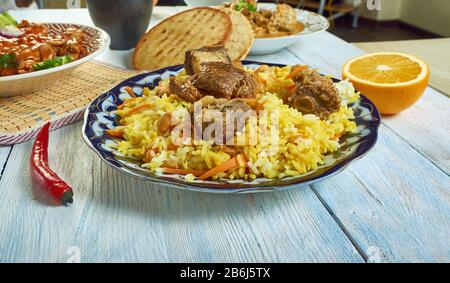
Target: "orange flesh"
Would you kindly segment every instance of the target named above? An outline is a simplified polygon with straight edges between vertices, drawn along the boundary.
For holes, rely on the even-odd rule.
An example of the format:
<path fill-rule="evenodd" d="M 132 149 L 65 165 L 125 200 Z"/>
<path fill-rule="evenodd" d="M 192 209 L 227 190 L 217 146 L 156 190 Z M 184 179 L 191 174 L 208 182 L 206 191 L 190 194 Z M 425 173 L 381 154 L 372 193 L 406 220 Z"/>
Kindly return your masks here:
<path fill-rule="evenodd" d="M 397 55 L 376 55 L 358 60 L 351 64 L 349 70 L 353 75 L 360 79 L 383 84 L 392 84 L 406 82 L 414 80 L 421 74 L 422 68 L 419 64 L 405 57 Z"/>

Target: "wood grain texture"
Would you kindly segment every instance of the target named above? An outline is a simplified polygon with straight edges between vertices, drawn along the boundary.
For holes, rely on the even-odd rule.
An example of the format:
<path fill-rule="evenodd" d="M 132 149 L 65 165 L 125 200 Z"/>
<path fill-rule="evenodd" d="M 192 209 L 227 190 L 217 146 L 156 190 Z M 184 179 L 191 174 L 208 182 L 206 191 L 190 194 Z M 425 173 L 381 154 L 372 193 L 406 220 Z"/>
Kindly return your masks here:
<path fill-rule="evenodd" d="M 363 260 L 312 190 L 308 188 L 273 194 L 245 195 L 217 195 L 196 193 L 172 189 L 155 184 L 143 182 L 119 173 L 108 167 L 85 146 L 79 135 L 81 122 L 52 132 L 50 146 L 50 161 L 55 171 L 75 188 L 75 203 L 68 207 L 55 207 L 39 189 L 33 189 L 29 175 L 28 162 L 31 142 L 15 146 L 10 157 L 15 161 L 7 164 L 4 177 L 0 181 L 0 240 L 2 244 L 0 262 L 64 262 L 68 257 L 66 250 L 72 246 L 80 247 L 83 262 L 232 262 L 362 262 Z"/>
<path fill-rule="evenodd" d="M 404 112 L 396 116 L 389 116 L 383 117 L 383 123 L 397 134 L 403 139 L 437 166 L 448 175 L 450 174 L 450 99 L 429 87 L 419 102 L 415 106 Z"/>
<path fill-rule="evenodd" d="M 450 99 L 429 87 L 423 97 L 411 108 L 395 116 L 384 116 L 382 122 L 408 143 L 429 159 L 441 169 L 448 174 L 450 173 L 450 137 L 449 132 L 450 126 L 448 123 L 450 116 Z M 297 44 L 289 47 L 290 51 L 309 65 L 319 69 L 319 71 L 325 74 L 330 74 L 336 78 L 341 78 L 341 67 L 349 60 L 364 53 L 365 52 L 329 33 L 320 33 L 306 38 Z"/>
<path fill-rule="evenodd" d="M 355 46 L 367 52 L 373 52 L 388 51 L 408 53 L 416 56 L 426 61 L 429 65 L 431 73 L 430 84 L 433 88 L 450 97 L 450 38 L 445 38 L 443 39 L 411 40 L 403 41 L 374 42 L 366 43 L 354 43 Z"/>
<path fill-rule="evenodd" d="M 330 180 L 313 185 L 314 189 L 338 221 L 349 234 L 358 248 L 365 253 L 367 261 L 392 262 L 450 262 L 450 178 L 444 173 L 435 169 L 434 165 L 428 160 L 419 154 L 390 130 L 383 126 L 380 131 L 379 141 L 375 149 L 364 159 L 357 162 L 344 172 Z"/>
<path fill-rule="evenodd" d="M 11 151 L 12 146 L 3 146 L 5 147 L 0 147 L 0 180 L 1 178 L 3 173 L 3 169 L 5 168 L 7 160 Z"/>

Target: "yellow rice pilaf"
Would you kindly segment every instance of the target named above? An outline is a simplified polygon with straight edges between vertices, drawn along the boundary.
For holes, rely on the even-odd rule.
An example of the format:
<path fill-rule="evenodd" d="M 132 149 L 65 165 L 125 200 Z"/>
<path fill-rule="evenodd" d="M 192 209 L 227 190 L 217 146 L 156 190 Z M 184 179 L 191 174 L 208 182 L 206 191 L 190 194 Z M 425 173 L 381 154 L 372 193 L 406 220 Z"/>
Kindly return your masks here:
<path fill-rule="evenodd" d="M 280 97 L 288 94 L 288 89 L 295 84 L 292 79 L 286 79 L 291 71 L 291 67 L 271 67 L 263 66 L 258 69 L 257 74 L 264 85 L 257 98 L 259 103 L 268 114 L 278 110 L 279 116 L 279 129 L 276 142 L 269 140 L 259 140 L 257 145 L 241 145 L 247 163 L 239 168 L 217 174 L 212 178 L 243 179 L 249 180 L 261 177 L 270 178 L 280 178 L 301 175 L 316 168 L 323 163 L 324 155 L 339 150 L 339 138 L 347 133 L 356 131 L 357 127 L 353 120 L 354 116 L 353 110 L 347 107 L 347 104 L 356 101 L 359 97 L 352 84 L 345 81 L 336 84 L 343 102 L 339 112 L 330 115 L 327 120 L 320 120 L 316 115 L 303 115 L 297 110 L 286 105 Z M 142 167 L 155 172 L 160 172 L 166 164 L 171 164 L 180 169 L 193 170 L 209 170 L 230 160 L 231 156 L 209 141 L 198 141 L 177 147 L 170 146 L 174 143 L 170 134 L 162 135 L 157 132 L 157 124 L 160 117 L 166 113 L 177 113 L 184 109 L 188 109 L 192 105 L 167 92 L 162 95 L 157 95 L 158 89 L 167 89 L 168 78 L 159 84 L 159 86 L 152 90 L 145 88 L 141 97 L 128 99 L 117 112 L 122 121 L 119 127 L 123 134 L 123 140 L 118 141 L 117 146 L 118 151 L 128 157 L 137 159 L 142 162 Z M 251 123 L 260 121 L 247 121 L 244 134 L 250 131 L 260 131 L 259 127 L 253 127 Z M 130 110 L 143 105 L 142 111 L 130 114 Z M 185 180 L 191 181 L 197 178 L 192 174 L 186 174 Z M 178 79 L 184 80 L 185 74 L 180 72 Z M 247 72 L 255 72 L 248 68 Z"/>

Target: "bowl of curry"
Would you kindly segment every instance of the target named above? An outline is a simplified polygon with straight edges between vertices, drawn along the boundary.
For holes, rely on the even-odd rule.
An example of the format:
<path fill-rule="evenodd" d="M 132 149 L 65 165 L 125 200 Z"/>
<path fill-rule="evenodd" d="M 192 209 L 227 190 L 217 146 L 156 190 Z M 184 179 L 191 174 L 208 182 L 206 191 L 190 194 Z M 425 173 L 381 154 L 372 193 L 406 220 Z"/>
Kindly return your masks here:
<path fill-rule="evenodd" d="M 284 48 L 297 42 L 307 35 L 313 34 L 327 30 L 330 26 L 330 22 L 324 17 L 316 13 L 305 10 L 296 9 L 286 4 L 259 3 L 255 6 L 251 5 L 245 5 L 240 7 L 236 5 L 230 8 L 238 9 L 248 19 L 252 26 L 255 35 L 255 39 L 249 55 L 260 55 L 278 52 Z M 250 1 L 240 1 L 249 3 Z"/>
<path fill-rule="evenodd" d="M 24 20 L 17 24 L 17 33 L 12 35 L 0 34 L 0 96 L 12 96 L 26 94 L 46 88 L 61 80 L 72 72 L 75 68 L 99 55 L 108 48 L 110 39 L 107 33 L 99 28 L 75 24 L 59 23 L 31 23 Z"/>

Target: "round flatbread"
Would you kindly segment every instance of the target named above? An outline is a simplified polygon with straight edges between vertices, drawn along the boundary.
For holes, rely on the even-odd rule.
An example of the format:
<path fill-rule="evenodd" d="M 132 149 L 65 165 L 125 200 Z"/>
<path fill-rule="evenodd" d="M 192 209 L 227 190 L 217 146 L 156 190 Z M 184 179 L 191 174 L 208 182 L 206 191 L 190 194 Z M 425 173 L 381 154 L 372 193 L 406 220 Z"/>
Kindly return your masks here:
<path fill-rule="evenodd" d="M 136 47 L 133 57 L 133 67 L 137 70 L 153 70 L 169 66 L 184 63 L 185 51 L 212 45 L 224 45 L 229 38 L 232 32 L 232 22 L 230 16 L 225 12 L 218 9 L 206 7 L 200 7 L 184 11 L 166 19 L 154 27 L 142 37 Z"/>
<path fill-rule="evenodd" d="M 253 44 L 254 38 L 254 33 L 251 25 L 247 18 L 241 13 L 231 9 L 227 8 L 221 8 L 221 10 L 225 11 L 231 18 L 233 25 L 233 29 L 231 34 L 225 45 L 230 57 L 233 61 L 238 60 L 243 60 L 247 56 L 250 51 Z"/>

